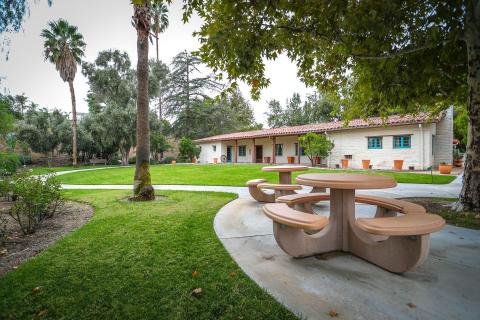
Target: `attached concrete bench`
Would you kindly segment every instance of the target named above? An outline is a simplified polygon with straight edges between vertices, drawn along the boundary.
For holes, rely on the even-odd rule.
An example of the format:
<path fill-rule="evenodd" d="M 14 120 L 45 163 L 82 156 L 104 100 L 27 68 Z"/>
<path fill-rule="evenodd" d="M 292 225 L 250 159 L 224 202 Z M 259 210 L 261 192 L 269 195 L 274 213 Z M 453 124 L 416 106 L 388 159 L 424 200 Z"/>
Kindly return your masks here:
<path fill-rule="evenodd" d="M 271 203 L 275 202 L 275 195 L 273 194 L 267 194 L 257 187 L 260 184 L 266 182 L 266 180 L 264 179 L 256 179 L 248 181 L 247 182 L 247 186 L 249 190 L 250 195 L 256 200 L 260 202 L 264 202 Z"/>
<path fill-rule="evenodd" d="M 407 201 L 396 199 L 375 196 L 359 195 L 355 195 L 355 202 L 375 205 L 378 207 L 376 217 L 393 216 L 398 212 L 406 214 L 415 213 L 426 213 L 426 209 L 420 205 L 412 203 Z M 305 207 L 306 212 L 313 213 L 311 209 L 311 203 L 330 200 L 330 195 L 323 193 L 309 193 L 305 194 L 295 194 L 283 196 L 276 199 L 277 202 L 285 203 L 291 207 L 301 204 Z"/>
<path fill-rule="evenodd" d="M 389 236 L 414 236 L 428 234 L 438 231 L 443 227 L 445 223 L 444 219 L 437 215 L 426 213 L 411 213 L 405 215 L 392 217 L 370 218 L 360 218 L 356 219 L 356 223 L 359 228 L 371 234 Z"/>
<path fill-rule="evenodd" d="M 291 208 L 287 205 L 283 203 L 272 203 L 266 204 L 263 208 L 264 214 L 274 221 L 284 225 L 296 228 L 307 230 L 320 230 L 328 224 L 328 218 L 323 216 L 314 215 L 297 211 L 297 210 Z"/>
<path fill-rule="evenodd" d="M 348 251 L 385 269 L 395 273 L 402 273 L 412 270 L 422 263 L 428 257 L 430 233 L 438 231 L 445 225 L 444 219 L 437 215 L 426 213 L 424 207 L 402 200 L 360 195 L 355 197 L 355 202 L 377 205 L 377 215 L 373 218 L 356 218 L 352 215 L 347 218 L 338 216 L 323 217 L 314 214 L 309 205 L 316 202 L 330 200 L 330 195 L 318 193 L 288 195 L 277 198 L 277 205 L 269 204 L 264 207 L 264 213 L 273 220 L 274 235 L 278 244 L 285 252 L 294 257 L 305 257 L 328 251 L 343 250 L 338 245 L 339 241 L 346 241 Z M 343 219 L 343 232 L 335 229 L 338 224 L 336 219 Z M 303 211 L 295 210 L 293 206 L 304 205 Z M 340 236 L 348 228 L 348 238 Z M 314 234 L 309 234 L 307 230 L 321 230 Z M 386 210 L 387 216 L 379 214 L 382 209 Z M 306 216 L 310 215 L 313 217 L 307 220 Z M 326 218 L 330 223 L 324 223 Z M 292 216 L 298 214 L 298 218 Z"/>
<path fill-rule="evenodd" d="M 298 185 L 288 184 L 279 184 L 265 183 L 261 183 L 257 185 L 257 188 L 262 189 L 267 189 L 274 190 L 275 194 L 275 198 L 276 198 L 287 195 L 295 194 L 295 190 L 301 190 L 302 186 Z"/>

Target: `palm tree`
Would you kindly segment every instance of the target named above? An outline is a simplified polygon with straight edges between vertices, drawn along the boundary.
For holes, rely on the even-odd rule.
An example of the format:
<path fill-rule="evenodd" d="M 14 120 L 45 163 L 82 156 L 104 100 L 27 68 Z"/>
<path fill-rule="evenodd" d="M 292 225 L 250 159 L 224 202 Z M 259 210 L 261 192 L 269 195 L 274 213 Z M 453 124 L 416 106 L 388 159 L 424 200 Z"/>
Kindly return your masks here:
<path fill-rule="evenodd" d="M 153 22 L 151 28 L 151 30 L 154 34 L 156 45 L 156 61 L 158 65 L 160 63 L 159 58 L 159 34 L 164 32 L 168 28 L 169 24 L 168 15 L 168 9 L 165 3 L 161 2 L 155 2 L 152 6 L 151 10 L 152 12 Z M 160 83 L 158 95 L 158 115 L 160 122 L 160 126 L 162 123 L 163 114 L 162 109 L 161 92 L 162 88 Z"/>
<path fill-rule="evenodd" d="M 149 40 L 148 42 L 151 24 L 150 0 L 133 1 L 134 10 L 133 23 L 137 32 L 137 53 L 138 57 L 137 68 L 137 98 L 136 151 L 136 167 L 134 179 L 134 196 L 130 199 L 135 200 L 153 200 L 155 197 L 154 190 L 151 184 L 151 180 L 149 168 L 150 152 L 149 108 L 148 82 L 149 72 L 148 60 Z"/>
<path fill-rule="evenodd" d="M 52 21 L 48 23 L 48 29 L 43 29 L 41 35 L 45 39 L 44 44 L 44 50 L 45 59 L 54 64 L 64 82 L 68 82 L 70 90 L 72 107 L 72 149 L 73 166 L 77 166 L 77 129 L 76 102 L 73 84 L 77 69 L 77 64 L 81 64 L 81 59 L 84 55 L 84 51 L 86 46 L 82 35 L 78 32 L 78 28 L 69 24 L 66 20 L 60 19 L 57 21 Z"/>

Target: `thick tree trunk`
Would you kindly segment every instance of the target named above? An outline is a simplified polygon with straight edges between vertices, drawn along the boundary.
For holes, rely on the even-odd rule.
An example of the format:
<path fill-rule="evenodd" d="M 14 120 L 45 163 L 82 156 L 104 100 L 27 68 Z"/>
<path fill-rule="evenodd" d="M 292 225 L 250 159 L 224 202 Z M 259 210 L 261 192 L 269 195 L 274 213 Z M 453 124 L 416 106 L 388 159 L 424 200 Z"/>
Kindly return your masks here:
<path fill-rule="evenodd" d="M 148 48 L 149 50 L 148 36 L 150 29 L 150 8 L 148 2 L 143 5 L 134 5 L 134 18 L 137 31 L 137 52 L 138 56 L 137 69 L 137 115 L 136 138 L 137 145 L 136 150 L 136 167 L 134 179 L 134 196 L 131 200 L 153 200 L 155 197 L 154 190 L 151 184 L 151 179 L 149 170 L 150 150 L 149 113 L 148 82 Z"/>
<path fill-rule="evenodd" d="M 76 101 L 74 89 L 73 84 L 73 80 L 69 81 L 68 82 L 70 90 L 72 106 L 72 163 L 74 167 L 78 167 L 77 160 L 77 124 L 76 105 Z"/>
<path fill-rule="evenodd" d="M 469 129 L 463 185 L 458 208 L 468 211 L 480 212 L 480 1 L 471 0 L 467 7 L 466 32 L 466 39 L 468 58 L 468 97 L 467 106 L 469 122 Z"/>

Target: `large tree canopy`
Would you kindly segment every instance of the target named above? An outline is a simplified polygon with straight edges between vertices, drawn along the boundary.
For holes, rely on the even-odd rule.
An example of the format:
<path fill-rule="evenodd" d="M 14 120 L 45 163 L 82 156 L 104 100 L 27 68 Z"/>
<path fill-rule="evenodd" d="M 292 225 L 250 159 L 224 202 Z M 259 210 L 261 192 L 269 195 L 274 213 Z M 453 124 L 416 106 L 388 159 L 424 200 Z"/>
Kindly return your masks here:
<path fill-rule="evenodd" d="M 194 9 L 199 13 L 204 23 L 197 34 L 201 42 L 199 54 L 203 61 L 216 71 L 224 71 L 232 82 L 243 80 L 251 85 L 253 97 L 258 97 L 261 89 L 270 84 L 265 75 L 265 60 L 274 59 L 284 52 L 297 64 L 299 77 L 308 85 L 316 87 L 321 91 L 335 95 L 344 108 L 344 113 L 347 118 L 377 114 L 385 116 L 391 112 L 412 113 L 426 110 L 434 112 L 444 109 L 451 104 L 467 102 L 467 108 L 470 128 L 463 187 L 460 197 L 460 204 L 467 210 L 480 211 L 480 0 L 438 1 L 434 0 L 414 1 L 317 1 L 313 0 L 295 1 L 277 1 L 263 0 L 242 2 L 233 0 L 187 0 L 186 20 Z"/>

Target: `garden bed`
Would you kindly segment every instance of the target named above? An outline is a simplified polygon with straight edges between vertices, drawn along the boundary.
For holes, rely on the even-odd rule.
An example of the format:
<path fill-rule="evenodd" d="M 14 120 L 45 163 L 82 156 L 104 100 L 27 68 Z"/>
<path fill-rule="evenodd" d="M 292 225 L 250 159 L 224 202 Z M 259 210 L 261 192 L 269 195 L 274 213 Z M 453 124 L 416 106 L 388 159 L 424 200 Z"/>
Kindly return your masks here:
<path fill-rule="evenodd" d="M 5 213 L 1 213 L 7 220 L 7 229 L 9 234 L 4 247 L 0 247 L 0 277 L 9 271 L 14 269 L 24 261 L 36 255 L 47 248 L 68 233 L 81 227 L 90 219 L 93 213 L 92 207 L 86 204 L 70 201 L 61 205 L 57 210 L 56 214 L 51 218 L 44 220 L 40 227 L 33 234 L 23 235 L 18 224 Z M 0 201 L 0 213 L 6 210 L 13 204 L 10 202 Z"/>

